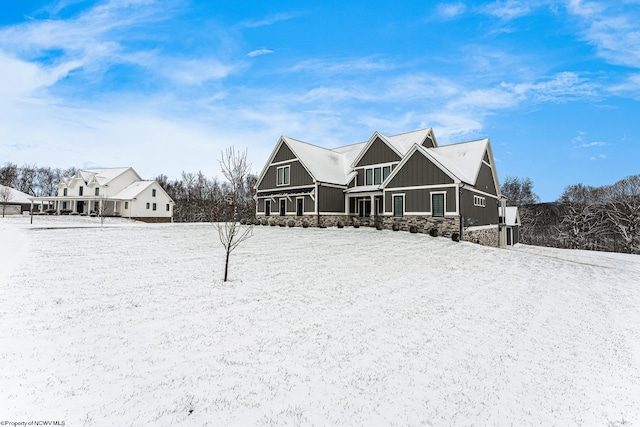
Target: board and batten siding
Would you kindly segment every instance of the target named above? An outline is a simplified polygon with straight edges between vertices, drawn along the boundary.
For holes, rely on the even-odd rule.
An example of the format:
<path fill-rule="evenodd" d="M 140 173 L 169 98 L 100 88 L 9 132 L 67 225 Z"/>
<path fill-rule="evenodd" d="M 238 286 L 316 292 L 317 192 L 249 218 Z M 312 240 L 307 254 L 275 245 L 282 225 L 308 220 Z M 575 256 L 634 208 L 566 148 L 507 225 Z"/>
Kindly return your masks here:
<path fill-rule="evenodd" d="M 290 160 L 295 159 L 296 157 L 294 153 L 293 153 L 286 143 L 283 143 L 278 151 L 274 157 L 273 162 L 274 163 Z"/>
<path fill-rule="evenodd" d="M 417 212 L 421 213 L 432 212 L 431 205 L 431 194 L 444 192 L 446 193 L 445 200 L 445 213 L 456 212 L 456 193 L 457 187 L 445 187 L 441 188 L 415 189 L 408 190 L 385 191 L 385 213 L 393 213 L 393 195 L 398 194 L 404 194 L 405 202 L 405 213 Z"/>
<path fill-rule="evenodd" d="M 492 170 L 486 163 L 482 163 L 478 175 L 476 182 L 475 188 L 479 190 L 493 195 L 497 195 L 496 184 L 493 177 Z"/>
<path fill-rule="evenodd" d="M 404 164 L 393 179 L 386 186 L 387 189 L 392 189 L 395 187 L 406 187 L 427 185 L 450 184 L 454 182 L 453 179 L 446 174 L 421 153 L 417 151 L 411 155 L 408 161 Z"/>
<path fill-rule="evenodd" d="M 386 144 L 379 138 L 376 138 L 360 160 L 356 166 L 356 168 L 366 166 L 400 161 L 400 157 Z"/>
<path fill-rule="evenodd" d="M 318 188 L 318 193 L 319 211 L 322 213 L 341 213 L 345 212 L 345 197 L 343 188 L 330 187 L 319 185 Z"/>
<path fill-rule="evenodd" d="M 461 209 L 461 213 L 464 219 L 465 226 L 472 226 L 493 225 L 498 224 L 499 218 L 498 200 L 491 197 L 486 197 L 472 191 L 463 189 L 460 196 Z M 474 206 L 474 195 L 485 197 L 485 207 Z"/>
<path fill-rule="evenodd" d="M 291 163 L 285 164 L 271 165 L 268 169 L 259 185 L 258 190 L 262 190 L 300 186 L 313 184 L 313 179 L 303 166 L 299 161 L 292 161 Z M 277 186 L 277 168 L 283 166 L 290 166 L 290 185 Z"/>

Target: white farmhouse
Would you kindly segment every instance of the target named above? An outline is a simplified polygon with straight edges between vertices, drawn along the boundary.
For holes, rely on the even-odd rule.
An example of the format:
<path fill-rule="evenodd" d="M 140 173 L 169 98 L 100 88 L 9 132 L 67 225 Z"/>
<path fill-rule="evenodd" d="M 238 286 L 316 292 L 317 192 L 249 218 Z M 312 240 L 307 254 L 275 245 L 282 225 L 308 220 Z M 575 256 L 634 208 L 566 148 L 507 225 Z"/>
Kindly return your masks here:
<path fill-rule="evenodd" d="M 132 167 L 125 168 L 113 168 L 80 170 L 72 178 L 64 178 L 58 185 L 58 194 L 54 197 L 35 197 L 31 198 L 33 204 L 49 207 L 48 213 L 79 215 L 98 215 L 122 217 L 150 222 L 172 222 L 174 202 L 157 181 L 144 181 Z"/>

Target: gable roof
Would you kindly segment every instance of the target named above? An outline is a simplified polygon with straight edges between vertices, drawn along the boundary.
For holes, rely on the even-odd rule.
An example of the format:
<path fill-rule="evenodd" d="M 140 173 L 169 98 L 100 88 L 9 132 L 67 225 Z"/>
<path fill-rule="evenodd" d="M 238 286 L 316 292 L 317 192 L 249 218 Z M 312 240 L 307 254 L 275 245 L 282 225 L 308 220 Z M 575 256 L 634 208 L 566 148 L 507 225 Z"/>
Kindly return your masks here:
<path fill-rule="evenodd" d="M 132 167 L 120 167 L 118 168 L 109 168 L 91 169 L 79 170 L 73 178 L 80 178 L 86 183 L 90 183 L 93 181 L 102 186 L 107 184 L 124 173 L 130 170 L 134 173 L 138 180 L 143 180 Z M 69 185 L 71 180 L 64 180 L 65 184 Z"/>
<path fill-rule="evenodd" d="M 479 140 L 448 145 L 429 149 L 428 151 L 435 154 L 441 164 L 451 171 L 455 173 L 460 180 L 471 185 L 475 185 L 485 152 L 489 142 L 488 138 Z"/>
<path fill-rule="evenodd" d="M 505 219 L 505 224 L 508 226 L 513 226 L 520 225 L 520 219 L 519 214 L 518 207 L 511 206 L 506 208 L 506 213 L 505 215 L 502 206 L 499 207 L 500 216 L 503 216 Z"/>
<path fill-rule="evenodd" d="M 30 204 L 31 202 L 30 195 L 17 190 L 7 186 L 0 185 L 0 189 L 7 188 L 9 189 L 9 193 L 10 195 L 7 204 Z"/>
<path fill-rule="evenodd" d="M 369 149 L 378 138 L 382 141 L 402 159 L 406 155 L 413 145 L 421 145 L 428 136 L 432 135 L 432 128 L 427 128 L 392 136 L 386 136 L 376 131 L 365 145 L 360 152 L 350 164 L 351 168 L 355 168 L 358 163 L 364 156 Z M 435 144 L 435 138 L 433 138 L 434 142 Z"/>
<path fill-rule="evenodd" d="M 118 193 L 110 197 L 116 199 L 129 200 L 133 199 L 137 196 L 143 191 L 152 185 L 157 181 L 138 181 L 133 183 L 126 187 Z"/>

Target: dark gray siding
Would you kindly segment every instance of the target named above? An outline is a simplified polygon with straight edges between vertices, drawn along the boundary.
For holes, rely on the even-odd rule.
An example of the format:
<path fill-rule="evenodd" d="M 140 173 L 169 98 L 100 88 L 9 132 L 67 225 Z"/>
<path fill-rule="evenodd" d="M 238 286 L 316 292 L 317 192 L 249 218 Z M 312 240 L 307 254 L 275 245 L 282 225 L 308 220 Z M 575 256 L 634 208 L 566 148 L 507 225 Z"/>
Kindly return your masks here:
<path fill-rule="evenodd" d="M 431 212 L 431 193 L 446 191 L 446 212 L 456 212 L 456 187 L 446 187 L 444 188 L 438 188 L 422 189 L 398 191 L 389 191 L 385 192 L 385 212 L 391 213 L 393 208 L 392 203 L 392 195 L 405 193 L 405 212 Z"/>
<path fill-rule="evenodd" d="M 402 168 L 385 188 L 444 184 L 453 183 L 453 180 L 421 153 L 416 151 L 402 167 Z"/>
<path fill-rule="evenodd" d="M 276 165 L 270 166 L 257 189 L 260 190 L 282 188 L 287 188 L 291 186 L 296 186 L 309 185 L 313 184 L 313 179 L 299 161 L 294 161 L 288 164 L 290 167 L 290 185 L 286 186 L 277 186 L 277 168 L 283 166 L 287 166 L 287 164 Z"/>
<path fill-rule="evenodd" d="M 365 173 L 365 169 L 358 169 L 357 172 L 357 186 L 362 186 L 364 185 Z"/>
<path fill-rule="evenodd" d="M 288 160 L 295 159 L 296 157 L 290 149 L 286 144 L 287 143 L 283 143 L 278 151 L 275 156 L 273 161 L 274 163 Z"/>
<path fill-rule="evenodd" d="M 483 207 L 474 206 L 474 195 L 479 195 L 479 194 L 463 189 L 461 195 L 461 213 L 464 218 L 465 226 L 476 226 L 498 224 L 498 203 L 496 199 L 489 197 L 485 197 L 486 205 L 487 206 Z"/>
<path fill-rule="evenodd" d="M 486 164 L 482 163 L 477 179 L 475 188 L 481 191 L 491 194 L 496 195 L 496 186 L 493 177 L 492 171 L 490 167 Z"/>
<path fill-rule="evenodd" d="M 356 167 L 399 161 L 400 157 L 379 138 L 376 138 L 362 158 L 358 163 Z"/>
<path fill-rule="evenodd" d="M 488 153 L 486 150 L 483 158 L 483 159 L 485 162 L 490 163 Z"/>
<path fill-rule="evenodd" d="M 320 185 L 318 188 L 318 194 L 317 194 L 319 206 L 319 211 L 325 213 L 327 212 L 338 213 L 345 211 L 345 200 L 344 190 L 340 188 L 328 187 Z"/>
<path fill-rule="evenodd" d="M 425 147 L 430 148 L 434 148 L 435 146 L 431 137 L 427 136 L 422 144 Z"/>

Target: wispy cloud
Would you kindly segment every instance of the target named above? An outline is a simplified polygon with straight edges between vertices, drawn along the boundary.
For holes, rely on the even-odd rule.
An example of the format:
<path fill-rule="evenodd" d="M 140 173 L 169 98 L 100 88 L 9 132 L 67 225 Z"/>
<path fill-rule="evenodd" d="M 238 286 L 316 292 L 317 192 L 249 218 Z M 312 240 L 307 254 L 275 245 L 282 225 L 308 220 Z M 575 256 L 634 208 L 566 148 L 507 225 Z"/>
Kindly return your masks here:
<path fill-rule="evenodd" d="M 597 53 L 603 58 L 613 64 L 640 68 L 640 9 L 628 7 L 623 9 L 624 4 L 616 2 L 604 2 L 577 0 L 567 0 L 567 11 L 580 20 L 582 38 L 590 44 L 596 47 Z"/>
<path fill-rule="evenodd" d="M 594 142 L 582 143 L 578 145 L 574 145 L 573 149 L 574 148 L 585 148 L 600 147 L 608 145 L 605 142 L 595 141 Z"/>
<path fill-rule="evenodd" d="M 266 48 L 261 48 L 249 52 L 247 55 L 249 57 L 254 57 L 263 55 L 268 54 L 274 53 L 274 51 Z"/>
<path fill-rule="evenodd" d="M 461 2 L 456 3 L 442 3 L 437 5 L 436 10 L 437 17 L 443 19 L 453 19 L 458 17 L 464 14 L 468 10 L 465 4 Z"/>
<path fill-rule="evenodd" d="M 504 1 L 496 1 L 480 8 L 481 12 L 508 21 L 530 14 L 532 9 L 532 5 L 530 1 L 512 0 L 508 0 Z"/>
<path fill-rule="evenodd" d="M 244 28 L 255 28 L 259 27 L 272 25 L 278 22 L 290 20 L 296 18 L 301 15 L 298 13 L 279 13 L 277 14 L 271 15 L 259 20 L 246 20 L 239 23 L 237 27 Z"/>
<path fill-rule="evenodd" d="M 363 58 L 336 58 L 316 59 L 303 61 L 287 69 L 291 72 L 308 71 L 312 71 L 321 74 L 357 74 L 368 71 L 381 71 L 394 69 L 396 66 L 383 60 L 381 60 L 376 57 L 367 57 Z"/>

